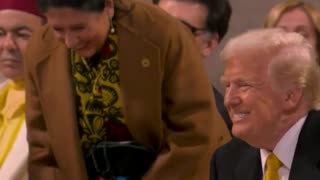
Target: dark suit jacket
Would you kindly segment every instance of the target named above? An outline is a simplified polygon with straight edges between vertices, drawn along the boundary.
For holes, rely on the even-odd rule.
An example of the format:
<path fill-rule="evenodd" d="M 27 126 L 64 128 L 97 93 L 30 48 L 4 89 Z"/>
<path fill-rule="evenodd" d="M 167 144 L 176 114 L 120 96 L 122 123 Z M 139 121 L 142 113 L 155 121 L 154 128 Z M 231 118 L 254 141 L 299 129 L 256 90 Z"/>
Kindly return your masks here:
<path fill-rule="evenodd" d="M 262 170 L 259 149 L 252 147 L 243 141 L 236 138 L 233 138 L 230 142 L 218 149 L 211 160 L 210 180 L 262 180 Z M 296 149 L 294 156 L 290 173 L 289 180 L 320 180 L 320 139 L 319 141 L 320 133 L 320 111 L 311 111 L 308 116 L 299 136 Z"/>
<path fill-rule="evenodd" d="M 223 95 L 221 95 L 219 91 L 214 87 L 213 86 L 213 90 L 216 103 L 217 108 L 219 112 L 227 126 L 231 134 L 232 126 L 232 122 L 230 118 L 227 110 L 225 106 L 224 105 L 224 99 Z"/>

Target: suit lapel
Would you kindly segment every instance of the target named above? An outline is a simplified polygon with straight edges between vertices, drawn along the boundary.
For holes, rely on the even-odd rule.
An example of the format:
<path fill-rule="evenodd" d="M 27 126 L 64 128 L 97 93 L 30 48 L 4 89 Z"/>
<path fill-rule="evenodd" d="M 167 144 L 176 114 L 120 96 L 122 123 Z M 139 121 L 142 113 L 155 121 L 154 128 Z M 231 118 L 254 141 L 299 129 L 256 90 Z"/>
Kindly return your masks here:
<path fill-rule="evenodd" d="M 316 111 L 311 111 L 308 116 L 304 125 L 300 133 L 295 153 L 291 168 L 289 180 L 314 179 L 320 179 L 320 142 L 318 139 L 320 136 L 320 112 Z"/>
<path fill-rule="evenodd" d="M 244 162 L 243 164 L 239 164 L 235 169 L 235 177 L 236 179 L 251 180 L 262 180 L 262 170 L 260 158 L 260 153 L 258 149 L 254 148 L 251 148 L 247 150 L 247 152 L 243 154 L 242 159 L 240 162 Z"/>
<path fill-rule="evenodd" d="M 316 180 L 320 179 L 320 142 L 318 139 L 320 136 L 320 111 L 311 111 L 308 116 L 299 136 L 299 137 L 289 177 L 289 180 L 304 180 L 302 179 L 311 180 Z M 258 180 L 262 180 L 263 177 L 262 172 L 260 153 L 259 149 L 254 148 L 250 147 L 250 149 L 248 149 L 243 153 L 241 153 L 241 159 L 239 160 L 240 164 L 235 167 L 233 179 Z"/>
<path fill-rule="evenodd" d="M 80 177 L 77 179 L 82 179 L 86 177 L 86 173 L 80 146 L 80 140 L 76 116 L 75 101 L 75 95 L 71 77 L 71 64 L 68 51 L 65 47 L 54 38 L 52 31 L 48 27 L 48 32 L 43 42 L 43 46 L 47 46 L 47 50 L 39 57 L 39 61 L 36 65 L 36 71 L 39 84 L 39 95 L 43 103 L 43 110 L 51 142 L 53 153 L 54 151 L 57 162 L 65 162 L 58 165 L 61 167 L 59 168 L 67 170 L 71 178 Z"/>

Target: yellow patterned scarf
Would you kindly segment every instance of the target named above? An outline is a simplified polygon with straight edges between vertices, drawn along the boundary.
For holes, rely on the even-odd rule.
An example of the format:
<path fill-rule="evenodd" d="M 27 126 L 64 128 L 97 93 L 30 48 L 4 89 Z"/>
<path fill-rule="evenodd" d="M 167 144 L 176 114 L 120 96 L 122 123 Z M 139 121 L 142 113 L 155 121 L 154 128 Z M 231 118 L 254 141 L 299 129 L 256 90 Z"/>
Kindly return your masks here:
<path fill-rule="evenodd" d="M 105 44 L 101 51 L 88 60 L 78 55 L 73 51 L 71 51 L 72 69 L 73 79 L 76 91 L 76 99 L 77 115 L 80 131 L 82 149 L 86 152 L 94 145 L 102 141 L 124 141 L 131 140 L 131 136 L 125 124 L 123 112 L 123 108 L 120 91 L 119 66 L 117 39 L 117 35 L 114 33 L 109 33 Z"/>

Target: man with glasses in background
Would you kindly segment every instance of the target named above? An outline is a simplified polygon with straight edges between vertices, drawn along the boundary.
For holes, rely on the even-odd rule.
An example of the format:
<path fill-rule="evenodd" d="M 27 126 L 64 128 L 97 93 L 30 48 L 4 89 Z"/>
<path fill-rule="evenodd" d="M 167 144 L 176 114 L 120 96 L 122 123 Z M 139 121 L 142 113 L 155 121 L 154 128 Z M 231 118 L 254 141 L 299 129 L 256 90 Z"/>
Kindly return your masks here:
<path fill-rule="evenodd" d="M 188 27 L 194 36 L 197 45 L 200 49 L 204 59 L 213 54 L 219 44 L 227 32 L 232 11 L 231 6 L 228 0 L 153 0 L 153 3 L 157 5 L 171 15 L 177 18 L 184 24 Z M 232 127 L 232 124 L 227 112 L 223 104 L 223 98 L 221 94 L 213 87 L 216 103 L 219 111 L 225 121 L 230 131 Z"/>

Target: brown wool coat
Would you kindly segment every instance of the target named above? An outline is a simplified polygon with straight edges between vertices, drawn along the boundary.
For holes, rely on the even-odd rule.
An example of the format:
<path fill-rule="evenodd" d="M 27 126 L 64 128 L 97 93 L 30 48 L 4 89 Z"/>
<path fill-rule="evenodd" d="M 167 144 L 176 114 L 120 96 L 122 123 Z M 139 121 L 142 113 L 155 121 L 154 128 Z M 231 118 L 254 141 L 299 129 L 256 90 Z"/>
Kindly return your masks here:
<path fill-rule="evenodd" d="M 158 153 L 158 157 L 143 179 L 147 180 L 208 179 L 210 157 L 215 149 L 226 142 L 230 137 L 225 124 L 217 112 L 210 84 L 191 36 L 178 22 L 150 4 L 128 0 L 115 0 L 119 47 L 121 96 L 123 96 L 124 111 L 126 123 L 136 142 L 155 148 Z M 81 150 L 75 108 L 75 102 L 68 56 L 68 50 L 54 38 L 52 31 L 47 25 L 34 35 L 25 57 L 26 61 L 27 100 L 26 109 L 28 136 L 30 147 L 29 170 L 31 180 L 87 180 L 87 176 Z"/>

